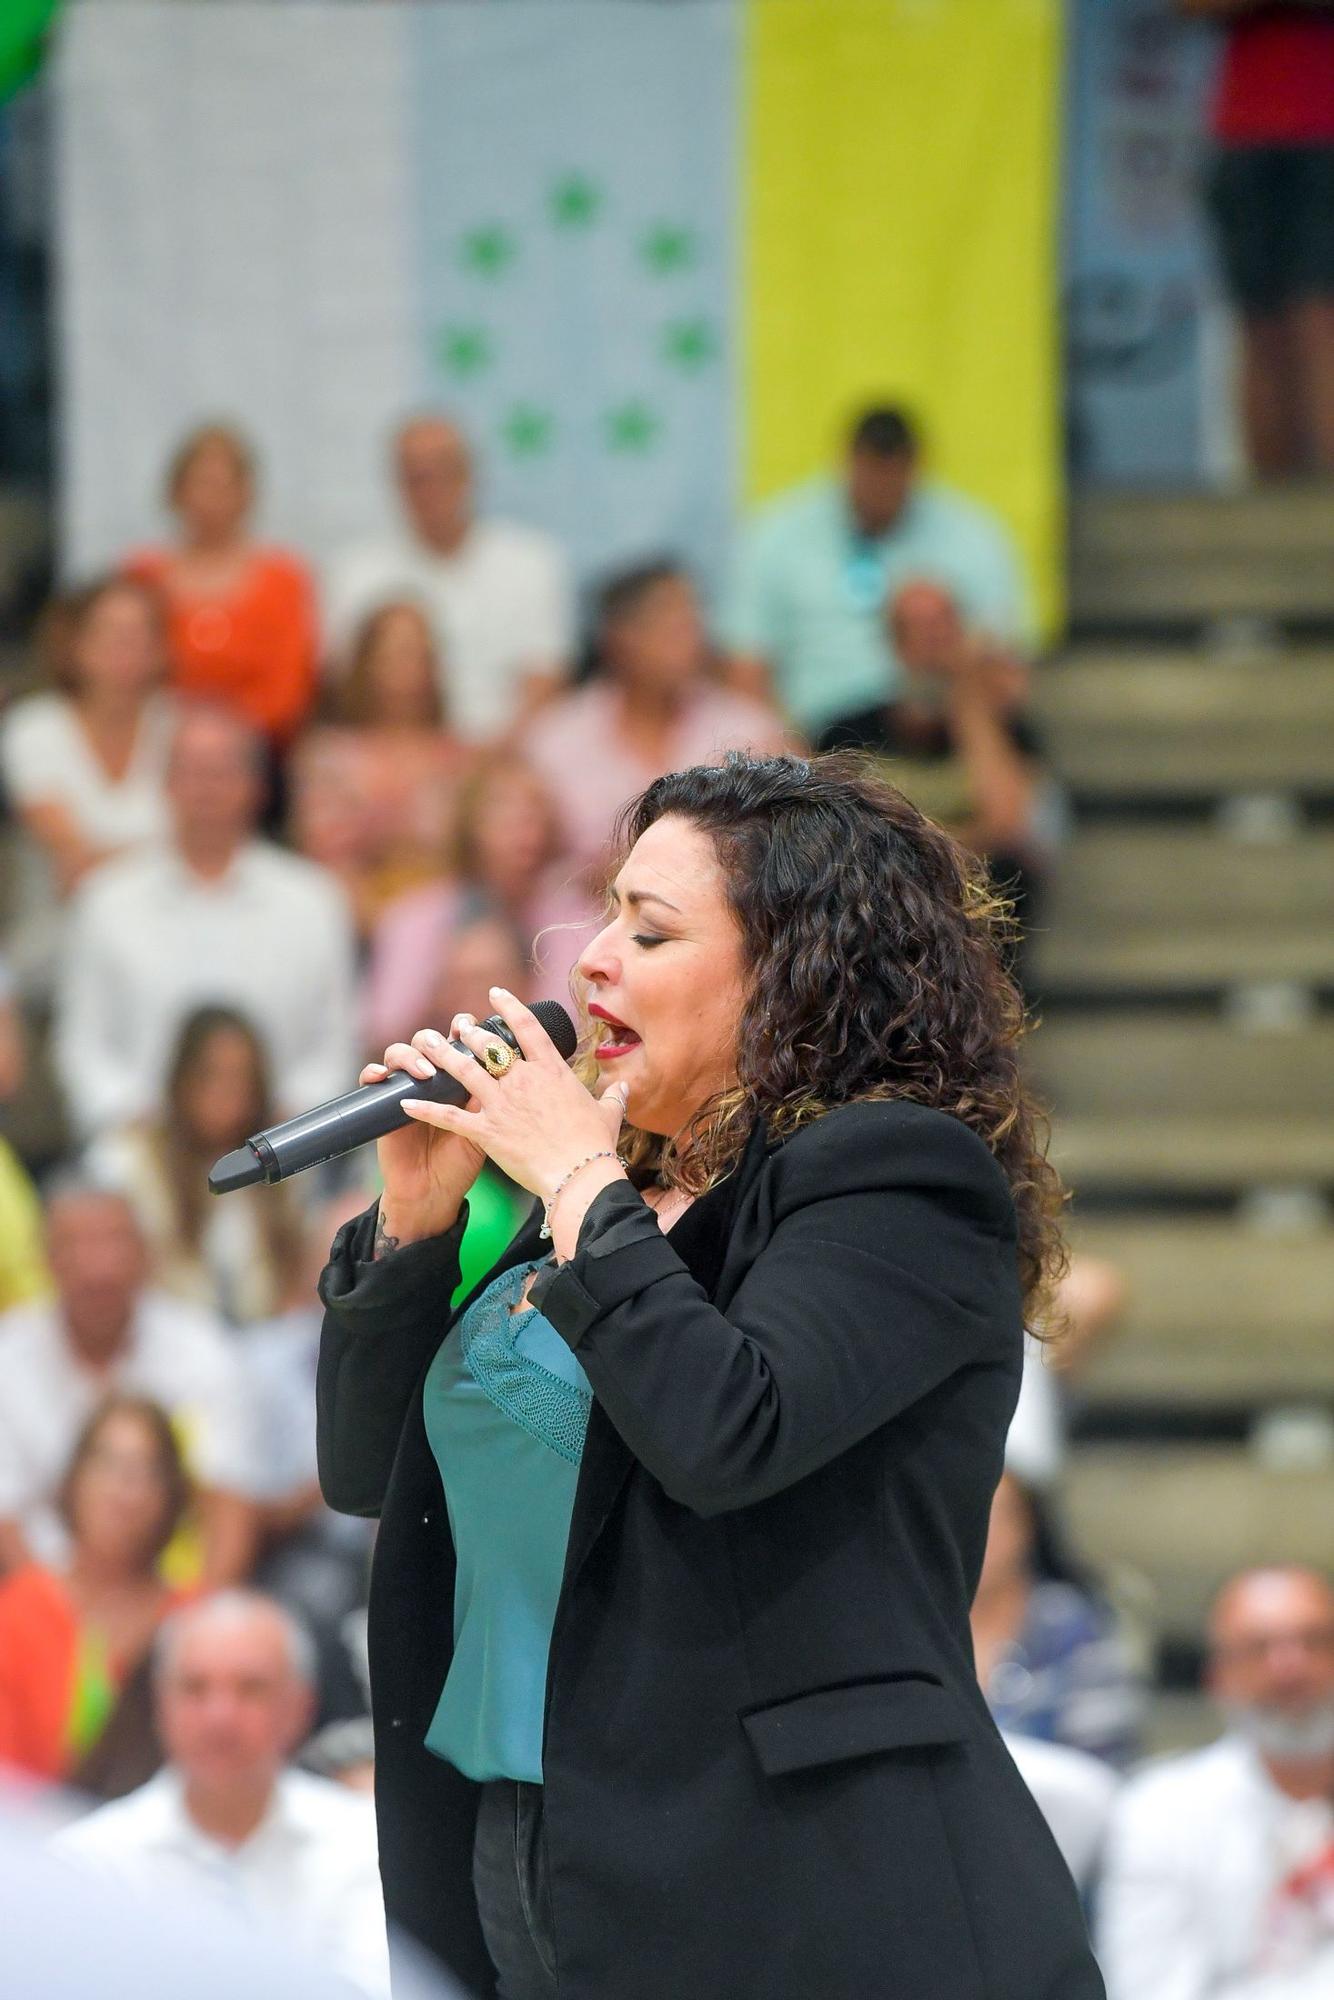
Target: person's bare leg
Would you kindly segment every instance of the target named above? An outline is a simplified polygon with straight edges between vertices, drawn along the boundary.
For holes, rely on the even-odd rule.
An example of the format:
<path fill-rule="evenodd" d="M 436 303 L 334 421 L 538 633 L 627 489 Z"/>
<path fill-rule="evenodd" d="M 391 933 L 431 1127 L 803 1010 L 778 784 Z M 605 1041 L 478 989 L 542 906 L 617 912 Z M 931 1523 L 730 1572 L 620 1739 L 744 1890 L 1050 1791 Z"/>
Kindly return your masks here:
<path fill-rule="evenodd" d="M 1305 459 L 1310 468 L 1324 474 L 1334 474 L 1334 296 L 1313 297 L 1292 305 L 1289 315 L 1300 390 L 1299 412 L 1299 441 L 1305 445 Z"/>
<path fill-rule="evenodd" d="M 1243 351 L 1242 408 L 1244 430 L 1251 471 L 1259 478 L 1281 478 L 1302 470 L 1303 463 L 1299 417 L 1299 394 L 1295 380 L 1297 360 L 1288 313 L 1262 316 L 1246 313 L 1242 320 Z"/>

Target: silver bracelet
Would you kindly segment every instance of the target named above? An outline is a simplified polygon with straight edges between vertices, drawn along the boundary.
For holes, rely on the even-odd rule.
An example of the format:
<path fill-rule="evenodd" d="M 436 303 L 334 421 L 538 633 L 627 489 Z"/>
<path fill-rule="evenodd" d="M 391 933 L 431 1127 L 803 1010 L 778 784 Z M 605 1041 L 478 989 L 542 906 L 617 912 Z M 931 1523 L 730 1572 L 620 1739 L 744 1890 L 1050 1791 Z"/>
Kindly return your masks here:
<path fill-rule="evenodd" d="M 551 1226 L 551 1216 L 556 1202 L 560 1194 L 571 1179 L 586 1166 L 601 1158 L 619 1158 L 618 1154 L 612 1149 L 603 1149 L 588 1156 L 567 1172 L 558 1183 L 551 1196 L 544 1204 L 544 1218 L 539 1234 L 541 1239 L 550 1240 L 552 1233 Z"/>

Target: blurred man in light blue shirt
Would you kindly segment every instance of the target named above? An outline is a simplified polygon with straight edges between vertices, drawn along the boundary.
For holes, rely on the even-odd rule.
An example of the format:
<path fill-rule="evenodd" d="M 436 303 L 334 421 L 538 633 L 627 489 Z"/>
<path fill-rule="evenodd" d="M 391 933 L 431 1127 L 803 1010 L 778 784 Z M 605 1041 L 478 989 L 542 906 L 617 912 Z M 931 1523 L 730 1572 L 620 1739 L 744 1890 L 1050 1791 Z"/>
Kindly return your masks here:
<path fill-rule="evenodd" d="M 843 477 L 823 476 L 784 493 L 763 508 L 743 535 L 725 613 L 723 637 L 732 654 L 736 685 L 774 700 L 812 737 L 837 716 L 884 699 L 900 678 L 883 616 L 884 603 L 906 582 L 925 577 L 949 589 L 969 626 L 1007 644 L 1026 644 L 1032 636 L 1027 588 L 1009 534 L 990 510 L 919 474 L 919 439 L 907 416 L 894 408 L 866 411 L 853 426 Z"/>

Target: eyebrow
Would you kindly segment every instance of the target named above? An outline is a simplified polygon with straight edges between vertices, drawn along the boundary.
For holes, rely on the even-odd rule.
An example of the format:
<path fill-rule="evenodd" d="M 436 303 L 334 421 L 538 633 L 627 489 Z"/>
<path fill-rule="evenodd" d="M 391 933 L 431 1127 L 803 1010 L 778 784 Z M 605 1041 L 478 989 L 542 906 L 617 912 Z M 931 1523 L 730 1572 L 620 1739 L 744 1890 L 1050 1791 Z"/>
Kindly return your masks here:
<path fill-rule="evenodd" d="M 609 887 L 608 893 L 611 899 L 618 904 L 623 901 L 634 909 L 647 902 L 656 903 L 678 914 L 682 914 L 678 907 L 652 892 L 644 892 L 633 890 L 627 891 L 623 897 L 614 884 Z"/>

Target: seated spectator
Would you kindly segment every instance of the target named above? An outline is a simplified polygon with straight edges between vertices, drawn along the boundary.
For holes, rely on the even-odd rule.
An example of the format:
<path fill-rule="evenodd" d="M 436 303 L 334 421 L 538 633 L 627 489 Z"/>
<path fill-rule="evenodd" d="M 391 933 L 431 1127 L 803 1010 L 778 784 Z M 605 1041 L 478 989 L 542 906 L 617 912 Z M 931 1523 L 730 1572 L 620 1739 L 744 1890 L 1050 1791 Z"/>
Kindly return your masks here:
<path fill-rule="evenodd" d="M 430 625 L 416 604 L 389 604 L 372 613 L 358 634 L 348 677 L 331 691 L 332 726 L 311 733 L 319 743 L 332 738 L 351 746 L 370 821 L 370 861 L 378 903 L 438 873 L 441 851 L 452 832 L 459 783 L 471 757 L 450 726 L 441 690 L 445 674 Z"/>
<path fill-rule="evenodd" d="M 1326 1578 L 1297 1567 L 1242 1572 L 1220 1592 L 1208 1624 L 1208 1683 L 1227 1720 L 1225 1735 L 1207 1748 L 1161 1761 L 1137 1776 L 1125 1790 L 1114 1815 L 1101 1896 L 1100 1956 L 1110 2000 L 1298 2000 L 1320 2000 L 1334 1991 L 1334 1591 Z"/>
<path fill-rule="evenodd" d="M 188 1301 L 237 1326 L 267 1319 L 289 1303 L 300 1265 L 301 1219 L 296 1188 L 289 1182 L 236 1190 L 220 1201 L 208 1193 L 207 1176 L 216 1160 L 277 1121 L 264 1049 L 250 1020 L 231 1008 L 207 1005 L 185 1016 L 170 1055 L 162 1113 L 156 1118 L 105 1133 L 93 1141 L 84 1164 L 96 1184 L 117 1187 L 133 1206 L 149 1250 L 151 1283 L 157 1290 Z"/>
<path fill-rule="evenodd" d="M 58 894 L 66 896 L 95 864 L 124 849 L 163 836 L 167 827 L 165 778 L 172 723 L 171 703 L 161 690 L 164 669 L 162 611 L 155 592 L 125 577 L 109 576 L 72 595 L 61 608 L 52 664 L 55 689 L 22 697 L 5 714 L 0 725 L 0 762 L 6 794 L 28 834 L 47 857 Z"/>
<path fill-rule="evenodd" d="M 345 662 L 356 632 L 370 612 L 391 601 L 416 600 L 429 615 L 439 661 L 449 672 L 440 692 L 452 722 L 468 740 L 487 742 L 507 731 L 516 719 L 562 684 L 573 648 L 573 596 L 567 563 L 557 544 L 536 530 L 475 513 L 471 451 L 458 428 L 442 417 L 420 416 L 402 426 L 394 441 L 394 464 L 404 524 L 396 536 L 349 549 L 333 562 L 326 578 L 326 613 L 336 669 Z"/>
<path fill-rule="evenodd" d="M 56 1567 L 27 1563 L 0 1581 L 0 1765 L 103 1798 L 116 1797 L 144 1782 L 162 1762 L 148 1696 L 147 1657 L 159 1623 L 180 1599 L 159 1574 L 159 1560 L 178 1529 L 188 1501 L 188 1486 L 172 1424 L 158 1405 L 141 1397 L 114 1395 L 101 1404 L 83 1428 L 64 1479 L 58 1505 L 70 1538 L 67 1557 Z"/>
<path fill-rule="evenodd" d="M 555 801 L 567 852 L 593 888 L 601 891 L 616 814 L 623 805 L 664 772 L 716 760 L 732 747 L 776 754 L 792 748 L 785 729 L 765 706 L 721 687 L 710 674 L 710 646 L 694 589 L 686 573 L 672 561 L 658 561 L 624 571 L 606 585 L 599 599 L 596 635 L 597 672 L 587 682 L 546 706 L 522 734 L 522 747 Z"/>
<path fill-rule="evenodd" d="M 107 864 L 78 891 L 72 911 L 66 962 L 57 993 L 53 1056 L 73 1127 L 83 1136 L 151 1114 L 161 1102 L 165 1067 L 185 1015 L 206 1001 L 233 1004 L 253 1021 L 264 1039 L 284 1116 L 302 1110 L 347 1088 L 354 1070 L 352 926 L 340 886 L 315 865 L 254 837 L 264 786 L 259 744 L 243 722 L 218 707 L 190 705 L 183 710 L 174 740 L 167 779 L 173 830 L 170 842 Z"/>
<path fill-rule="evenodd" d="M 372 1803 L 348 1789 L 292 1768 L 288 1760 L 308 1733 L 314 1705 L 313 1660 L 307 1636 L 287 1612 L 255 1592 L 228 1592 L 176 1612 L 160 1633 L 155 1659 L 156 1716 L 168 1763 L 147 1785 L 64 1829 L 54 1845 L 138 1888 L 195 1886 L 222 1895 L 263 1929 L 276 1930 L 348 1978 L 356 1992 L 383 2000 L 388 1993 L 388 1959 Z"/>
<path fill-rule="evenodd" d="M 445 987 L 464 996 L 455 1011 L 477 1011 L 487 988 L 467 988 L 466 980 L 450 973 L 450 961 L 474 925 L 488 917 L 508 927 L 529 967 L 525 997 L 569 1000 L 569 974 L 598 922 L 592 898 L 570 880 L 570 867 L 562 864 L 560 835 L 552 801 L 543 783 L 525 761 L 509 753 L 495 753 L 482 760 L 461 786 L 455 831 L 442 880 L 394 900 L 375 927 L 364 991 L 363 1042 L 377 1057 L 391 1041 L 408 1039 L 418 1028 L 430 1024 Z"/>
<path fill-rule="evenodd" d="M 1074 1252 L 1056 1287 L 1052 1315 L 1056 1341 L 1026 1335 L 1019 1398 L 1006 1439 L 1005 1462 L 1027 1488 L 1045 1493 L 1064 1469 L 1067 1439 L 1067 1389 L 1077 1378 L 1098 1346 L 1113 1334 L 1125 1310 L 1129 1289 L 1121 1269 L 1106 1259 Z"/>
<path fill-rule="evenodd" d="M 358 637 L 349 678 L 334 690 L 329 706 L 333 720 L 304 733 L 288 761 L 293 840 L 299 851 L 340 876 L 364 935 L 392 897 L 435 877 L 453 822 L 459 781 L 470 759 L 467 749 L 445 726 L 434 638 L 422 612 L 412 604 L 390 604 L 370 616 Z"/>
<path fill-rule="evenodd" d="M 1143 1697 L 1110 1611 L 1070 1581 L 1038 1577 L 1039 1501 L 1010 1471 L 1003 1474 L 993 1502 L 985 1558 L 971 1617 L 978 1680 L 997 1724 L 1005 1733 L 1061 1744 L 1118 1766 L 1130 1762 L 1136 1748 Z"/>
<path fill-rule="evenodd" d="M 958 600 L 940 583 L 919 579 L 904 584 L 885 609 L 903 675 L 898 692 L 830 722 L 820 734 L 819 749 L 861 749 L 876 755 L 885 776 L 925 812 L 988 862 L 993 879 L 1012 898 L 1018 920 L 1031 923 L 1045 856 L 1040 814 L 1041 744 L 1020 707 L 1027 681 L 1024 666 L 965 628 Z"/>
<path fill-rule="evenodd" d="M 179 525 L 179 540 L 173 545 L 141 550 L 127 559 L 126 572 L 160 587 L 167 607 L 167 644 L 173 685 L 182 695 L 221 702 L 278 747 L 288 742 L 312 707 L 317 685 L 318 633 L 313 581 L 304 565 L 292 553 L 253 542 L 248 528 L 255 501 L 255 461 L 248 443 L 228 425 L 208 424 L 189 434 L 178 447 L 167 474 L 166 497 Z"/>
<path fill-rule="evenodd" d="M 918 434 L 898 409 L 878 408 L 863 413 L 853 428 L 842 478 L 820 477 L 768 503 L 743 536 L 724 625 L 735 684 L 750 694 L 770 696 L 813 738 L 835 720 L 898 693 L 900 665 L 880 610 L 907 579 L 926 573 L 944 579 L 969 623 L 1005 645 L 1030 638 L 1025 588 L 1010 537 L 991 511 L 920 475 Z"/>
<path fill-rule="evenodd" d="M 253 1480 L 253 1447 L 249 1407 L 241 1368 L 217 1322 L 195 1309 L 146 1289 L 147 1254 L 133 1211 L 122 1195 L 68 1181 L 50 1196 L 47 1209 L 48 1255 L 57 1293 L 53 1300 L 19 1305 L 0 1317 L 0 1573 L 30 1561 L 56 1565 L 65 1558 L 69 1539 L 58 1514 L 61 1485 L 82 1428 L 100 1402 L 112 1392 L 149 1397 L 164 1407 L 179 1434 L 196 1493 L 193 1541 L 173 1547 L 172 1575 L 214 1587 L 248 1575 L 254 1544 L 253 1508 L 246 1497 Z"/>

